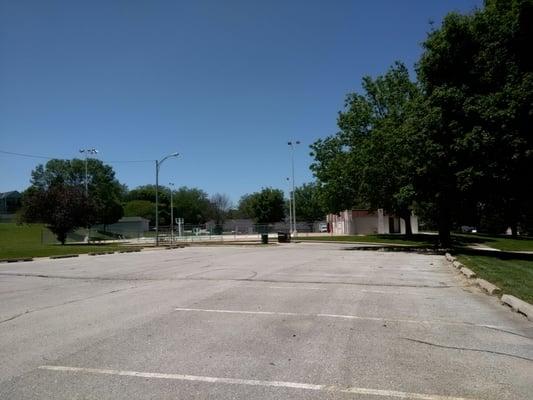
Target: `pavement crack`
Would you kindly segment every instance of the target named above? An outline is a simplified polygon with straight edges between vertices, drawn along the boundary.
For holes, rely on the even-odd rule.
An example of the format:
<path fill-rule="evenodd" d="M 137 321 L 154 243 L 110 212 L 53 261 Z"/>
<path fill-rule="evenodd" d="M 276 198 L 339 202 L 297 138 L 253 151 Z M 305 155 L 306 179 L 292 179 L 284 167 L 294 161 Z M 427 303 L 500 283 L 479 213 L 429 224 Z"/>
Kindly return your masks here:
<path fill-rule="evenodd" d="M 499 328 L 494 326 L 488 325 L 481 325 L 484 327 L 488 329 L 489 329 L 506 333 L 514 335 L 528 339 L 533 339 L 533 337 L 525 335 L 515 332 Z"/>
<path fill-rule="evenodd" d="M 451 346 L 444 345 L 438 344 L 416 339 L 405 337 L 401 337 L 401 339 L 413 342 L 427 345 L 435 347 L 447 349 L 458 350 L 478 352 L 486 353 L 509 357 L 516 358 L 528 361 L 533 362 L 533 359 L 521 356 L 508 353 L 494 351 L 490 350 L 470 348 Z"/>
<path fill-rule="evenodd" d="M 198 276 L 194 277 L 197 273 L 187 276 L 175 278 L 154 278 L 122 277 L 118 276 L 114 277 L 98 277 L 78 276 L 52 275 L 21 273 L 0 273 L 0 275 L 7 276 L 32 277 L 52 279 L 86 280 L 101 281 L 144 281 L 148 282 L 157 281 L 207 281 L 230 282 L 255 282 L 278 283 L 311 284 L 338 285 L 368 286 L 383 287 L 429 288 L 434 289 L 443 289 L 457 287 L 450 285 L 430 285 L 408 284 L 395 284 L 383 283 L 361 282 L 339 281 L 303 280 L 255 279 L 257 272 L 251 270 L 251 276 L 246 278 L 211 278 Z M 215 269 L 208 271 L 211 272 L 215 271 Z M 205 270 L 199 273 L 206 273 Z"/>
<path fill-rule="evenodd" d="M 114 293 L 120 292 L 126 290 L 137 288 L 137 286 L 130 287 L 121 289 L 117 289 L 99 294 L 78 299 L 71 300 L 58 304 L 42 307 L 34 309 L 27 310 L 24 312 L 16 314 L 3 320 L 0 320 L 0 324 L 11 321 L 22 316 L 32 313 L 37 312 L 70 304 L 92 299 Z"/>

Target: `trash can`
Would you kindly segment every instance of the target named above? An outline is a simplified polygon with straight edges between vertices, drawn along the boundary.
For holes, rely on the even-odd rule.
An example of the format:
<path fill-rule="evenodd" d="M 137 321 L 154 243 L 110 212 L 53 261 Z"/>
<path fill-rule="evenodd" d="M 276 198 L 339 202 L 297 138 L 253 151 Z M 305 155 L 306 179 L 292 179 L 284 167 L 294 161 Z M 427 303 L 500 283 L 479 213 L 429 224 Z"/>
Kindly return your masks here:
<path fill-rule="evenodd" d="M 278 232 L 278 243 L 289 243 L 290 241 L 290 234 L 286 232 Z"/>
<path fill-rule="evenodd" d="M 261 233 L 261 243 L 264 244 L 268 244 L 268 235 L 267 233 L 263 233 L 262 235 Z"/>

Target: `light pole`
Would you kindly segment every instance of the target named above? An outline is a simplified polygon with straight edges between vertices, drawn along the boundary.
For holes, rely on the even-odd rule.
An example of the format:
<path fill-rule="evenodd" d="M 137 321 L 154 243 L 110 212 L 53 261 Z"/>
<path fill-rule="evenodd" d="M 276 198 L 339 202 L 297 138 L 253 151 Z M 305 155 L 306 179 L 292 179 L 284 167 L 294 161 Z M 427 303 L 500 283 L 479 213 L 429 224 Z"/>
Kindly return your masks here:
<path fill-rule="evenodd" d="M 80 149 L 79 152 L 85 155 L 85 177 L 84 181 L 85 185 L 85 194 L 87 201 L 88 199 L 88 154 L 95 155 L 98 153 L 98 150 L 94 148 L 89 148 L 91 149 Z M 89 240 L 89 226 L 87 226 L 86 231 L 86 235 L 84 241 L 86 244 Z"/>
<path fill-rule="evenodd" d="M 294 167 L 294 149 L 295 145 L 299 145 L 300 141 L 296 140 L 298 141 L 289 141 L 288 144 L 290 146 L 291 150 L 291 156 L 292 178 L 292 209 L 293 207 L 292 214 L 293 222 L 292 226 L 293 230 L 293 234 L 295 235 L 297 234 L 296 217 L 295 196 L 295 188 Z"/>
<path fill-rule="evenodd" d="M 292 208 L 291 193 L 290 182 L 290 178 L 288 177 L 286 178 L 288 185 L 289 204 L 289 233 L 293 232 L 292 231 Z"/>
<path fill-rule="evenodd" d="M 85 155 L 85 194 L 87 198 L 88 196 L 88 154 L 95 155 L 98 153 L 98 150 L 94 148 L 89 148 L 91 149 L 80 149 L 79 152 Z"/>
<path fill-rule="evenodd" d="M 173 191 L 174 183 L 169 182 L 170 191 L 171 207 L 171 222 L 170 226 L 171 234 L 171 246 L 173 246 L 174 236 L 174 222 L 173 203 Z"/>
<path fill-rule="evenodd" d="M 160 165 L 167 159 L 171 157 L 176 157 L 180 154 L 176 152 L 166 156 L 160 160 L 155 160 L 156 172 L 156 226 L 156 246 L 160 245 L 159 244 L 159 212 L 158 207 L 159 209 L 158 201 L 159 203 L 158 196 L 159 187 L 158 180 Z"/>

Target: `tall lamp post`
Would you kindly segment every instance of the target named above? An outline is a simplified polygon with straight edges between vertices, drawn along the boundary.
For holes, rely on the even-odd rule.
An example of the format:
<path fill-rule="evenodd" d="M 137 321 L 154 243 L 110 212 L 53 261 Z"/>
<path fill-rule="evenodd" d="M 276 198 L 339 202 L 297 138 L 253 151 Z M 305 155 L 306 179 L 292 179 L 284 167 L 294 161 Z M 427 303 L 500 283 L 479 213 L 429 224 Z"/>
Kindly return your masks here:
<path fill-rule="evenodd" d="M 158 179 L 160 167 L 163 162 L 167 159 L 172 157 L 176 157 L 180 154 L 176 152 L 166 156 L 160 160 L 155 160 L 156 172 L 156 246 L 160 245 L 159 244 L 159 201 L 158 197 L 159 188 Z"/>
<path fill-rule="evenodd" d="M 293 232 L 292 231 L 292 206 L 291 193 L 290 182 L 290 178 L 288 177 L 286 178 L 288 185 L 289 204 L 289 233 Z"/>
<path fill-rule="evenodd" d="M 174 238 L 174 222 L 173 203 L 173 193 L 174 183 L 170 182 L 169 183 L 170 190 L 171 210 L 171 221 L 170 225 L 171 237 L 171 246 L 173 246 Z"/>
<path fill-rule="evenodd" d="M 80 149 L 79 152 L 85 155 L 85 180 L 84 178 L 85 184 L 85 194 L 87 198 L 88 196 L 88 154 L 95 155 L 98 153 L 98 150 L 94 148 L 89 148 L 91 149 Z"/>
<path fill-rule="evenodd" d="M 288 144 L 290 146 L 291 150 L 291 156 L 292 178 L 292 212 L 293 224 L 292 222 L 293 235 L 297 234 L 296 218 L 295 195 L 295 189 L 294 166 L 294 154 L 295 146 L 300 144 L 300 141 L 296 140 L 298 141 L 289 141 Z"/>
<path fill-rule="evenodd" d="M 85 195 L 87 199 L 89 195 L 88 190 L 88 155 L 96 155 L 98 152 L 98 150 L 94 148 L 91 148 L 87 149 L 80 149 L 79 152 L 85 155 L 85 177 L 84 181 L 85 185 Z M 89 240 L 89 228 L 87 225 L 86 231 L 86 235 L 84 241 L 86 244 Z"/>

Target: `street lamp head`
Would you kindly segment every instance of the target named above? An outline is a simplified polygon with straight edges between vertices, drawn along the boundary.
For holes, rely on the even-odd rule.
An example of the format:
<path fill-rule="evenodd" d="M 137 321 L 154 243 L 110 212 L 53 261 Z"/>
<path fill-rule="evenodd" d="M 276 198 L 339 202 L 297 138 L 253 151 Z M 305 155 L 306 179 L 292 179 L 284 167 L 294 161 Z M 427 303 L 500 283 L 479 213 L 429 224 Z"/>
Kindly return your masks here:
<path fill-rule="evenodd" d="M 177 152 L 173 153 L 172 152 L 171 156 L 175 157 L 179 155 L 179 153 Z"/>
<path fill-rule="evenodd" d="M 297 145 L 300 144 L 300 141 L 297 140 L 296 143 Z"/>

